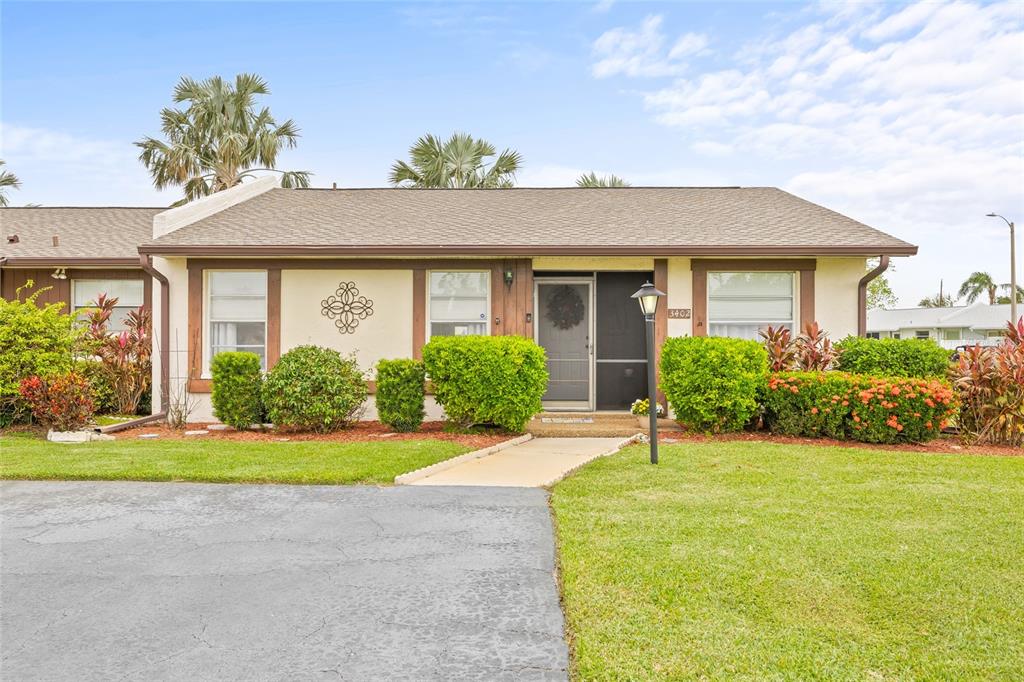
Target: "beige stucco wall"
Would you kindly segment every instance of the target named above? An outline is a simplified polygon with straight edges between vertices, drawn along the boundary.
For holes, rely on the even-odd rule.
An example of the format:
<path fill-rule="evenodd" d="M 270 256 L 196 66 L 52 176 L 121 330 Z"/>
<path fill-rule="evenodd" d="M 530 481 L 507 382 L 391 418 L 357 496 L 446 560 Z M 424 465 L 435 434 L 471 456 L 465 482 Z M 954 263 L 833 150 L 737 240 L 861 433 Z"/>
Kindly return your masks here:
<path fill-rule="evenodd" d="M 857 334 L 858 307 L 857 294 L 859 280 L 864 276 L 866 270 L 864 258 L 818 258 L 815 279 L 815 315 L 821 328 L 828 332 L 831 339 L 838 341 L 848 336 Z"/>
<path fill-rule="evenodd" d="M 533 270 L 538 271 L 558 271 L 562 270 L 571 271 L 575 270 L 584 271 L 635 271 L 654 270 L 654 257 L 533 257 Z"/>
<path fill-rule="evenodd" d="M 413 278 L 411 270 L 283 270 L 281 285 L 281 354 L 298 345 L 312 344 L 335 349 L 344 354 L 354 353 L 361 369 L 370 377 L 377 362 L 382 359 L 411 357 L 413 342 L 412 316 L 413 302 Z M 340 282 L 354 282 L 361 295 L 373 301 L 373 315 L 360 320 L 353 333 L 341 334 L 333 321 L 322 314 L 321 301 L 334 294 Z"/>
<path fill-rule="evenodd" d="M 693 302 L 691 262 L 689 258 L 668 258 L 668 274 L 667 308 L 689 308 L 692 315 Z M 668 337 L 687 336 L 692 335 L 692 319 L 675 319 L 669 318 L 667 331 Z"/>

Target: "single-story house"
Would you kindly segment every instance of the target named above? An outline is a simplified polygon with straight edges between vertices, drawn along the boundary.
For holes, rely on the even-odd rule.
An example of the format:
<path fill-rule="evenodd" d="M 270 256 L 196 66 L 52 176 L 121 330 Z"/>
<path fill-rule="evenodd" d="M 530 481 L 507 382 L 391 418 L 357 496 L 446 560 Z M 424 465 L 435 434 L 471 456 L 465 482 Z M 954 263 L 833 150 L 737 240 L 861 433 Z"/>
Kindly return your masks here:
<path fill-rule="evenodd" d="M 142 270 L 137 246 L 152 237 L 153 216 L 166 209 L 126 207 L 97 208 L 73 207 L 50 208 L 38 207 L 0 208 L 0 296 L 10 301 L 31 280 L 34 287 L 22 291 L 22 297 L 43 289 L 36 300 L 39 304 L 64 303 L 66 313 L 85 308 L 103 293 L 119 298 L 110 327 L 117 329 L 128 311 L 151 303 L 152 279 Z"/>
<path fill-rule="evenodd" d="M 459 334 L 516 334 L 533 338 L 547 350 L 550 380 L 544 402 L 549 409 L 619 410 L 646 393 L 644 326 L 639 307 L 629 296 L 649 279 L 667 295 L 654 321 L 658 346 L 667 336 L 723 335 L 753 338 L 767 324 L 795 327 L 815 320 L 835 338 L 866 332 L 864 296 L 868 281 L 884 270 L 890 257 L 915 255 L 917 247 L 776 188 L 572 188 L 483 190 L 281 189 L 272 178 L 264 178 L 152 216 L 151 233 L 136 245 L 145 271 L 154 278 L 154 411 L 164 410 L 168 392 L 186 389 L 196 402 L 195 420 L 211 418 L 209 359 L 223 349 L 257 352 L 268 369 L 291 347 L 313 343 L 354 355 L 371 380 L 374 363 L 383 358 L 418 357 L 431 336 Z M 883 264 L 866 274 L 866 258 L 880 258 Z"/>
<path fill-rule="evenodd" d="M 908 308 L 885 310 L 879 309 L 867 311 L 867 336 L 874 338 L 917 338 L 934 340 L 944 347 L 952 349 L 964 345 L 997 343 L 1006 333 L 1011 310 L 1010 304 L 989 305 L 979 302 L 969 306 L 962 306 L 927 308 Z"/>

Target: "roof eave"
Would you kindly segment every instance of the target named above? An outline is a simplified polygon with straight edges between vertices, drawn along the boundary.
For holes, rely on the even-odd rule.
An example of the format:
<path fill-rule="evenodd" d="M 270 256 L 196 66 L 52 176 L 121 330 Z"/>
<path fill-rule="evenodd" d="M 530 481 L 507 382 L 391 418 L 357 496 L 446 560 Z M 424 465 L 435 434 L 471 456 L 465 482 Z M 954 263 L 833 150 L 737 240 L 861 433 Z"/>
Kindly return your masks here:
<path fill-rule="evenodd" d="M 124 267 L 139 268 L 138 257 L 118 258 L 68 257 L 63 258 L 50 256 L 44 257 L 31 257 L 5 256 L 2 263 L 6 267 L 14 266 L 19 267 Z"/>
<path fill-rule="evenodd" d="M 371 255 L 375 256 L 452 255 L 558 256 L 607 255 L 682 256 L 773 256 L 782 255 L 823 256 L 910 256 L 918 254 L 918 247 L 913 245 L 865 246 L 797 246 L 793 245 L 749 246 L 696 246 L 692 245 L 662 246 L 621 245 L 613 246 L 464 245 L 369 245 L 347 246 L 311 245 L 189 245 L 147 244 L 139 247 L 139 253 L 163 256 L 255 256 L 280 255 L 335 256 Z"/>

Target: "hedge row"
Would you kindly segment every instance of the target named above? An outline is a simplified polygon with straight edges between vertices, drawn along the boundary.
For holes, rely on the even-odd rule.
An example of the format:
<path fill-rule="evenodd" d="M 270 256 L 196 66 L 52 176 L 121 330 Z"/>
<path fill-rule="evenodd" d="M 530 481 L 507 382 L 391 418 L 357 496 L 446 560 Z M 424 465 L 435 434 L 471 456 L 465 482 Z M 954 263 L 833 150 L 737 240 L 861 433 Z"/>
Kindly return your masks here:
<path fill-rule="evenodd" d="M 923 442 L 938 437 L 955 409 L 954 394 L 948 383 L 935 379 L 870 377 L 839 372 L 817 373 L 785 372 L 774 374 L 769 378 L 764 400 L 766 424 L 772 432 L 793 436 L 847 439 L 873 443 Z"/>
<path fill-rule="evenodd" d="M 951 366 L 951 352 L 944 349 L 931 339 L 870 339 L 852 336 L 839 342 L 836 347 L 840 354 L 837 369 L 854 374 L 881 376 L 929 378 L 946 376 Z"/>
<path fill-rule="evenodd" d="M 757 341 L 712 337 L 669 338 L 662 350 L 661 384 L 676 419 L 690 429 L 709 432 L 736 431 L 755 424 L 761 415 L 771 431 L 786 435 L 858 440 L 872 443 L 919 442 L 936 438 L 955 410 L 953 390 L 946 381 L 934 378 L 864 376 L 845 372 L 789 372 L 769 373 L 767 352 Z"/>
<path fill-rule="evenodd" d="M 543 349 L 531 340 L 512 336 L 491 336 L 437 337 L 423 347 L 424 362 L 406 359 L 380 361 L 378 365 L 376 403 L 380 421 L 399 431 L 416 431 L 424 419 L 424 376 L 429 375 L 437 403 L 444 409 L 447 419 L 460 427 L 491 425 L 519 432 L 541 408 L 541 398 L 547 386 L 546 358 Z M 211 363 L 213 412 L 222 421 L 242 430 L 267 418 L 280 428 L 325 432 L 347 427 L 358 417 L 367 396 L 367 386 L 355 361 L 331 349 L 303 345 L 285 353 L 264 379 L 258 356 L 251 353 L 219 353 Z"/>

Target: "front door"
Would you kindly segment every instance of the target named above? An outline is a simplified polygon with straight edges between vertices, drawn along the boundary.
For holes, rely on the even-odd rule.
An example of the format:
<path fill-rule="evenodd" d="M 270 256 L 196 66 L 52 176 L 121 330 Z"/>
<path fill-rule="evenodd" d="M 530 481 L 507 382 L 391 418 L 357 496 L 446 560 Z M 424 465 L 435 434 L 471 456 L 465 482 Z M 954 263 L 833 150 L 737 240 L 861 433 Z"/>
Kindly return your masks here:
<path fill-rule="evenodd" d="M 547 390 L 543 397 L 545 409 L 592 409 L 593 385 L 593 331 L 592 299 L 593 279 L 569 278 L 536 280 L 535 302 L 535 328 L 536 340 L 546 351 L 549 376 Z"/>

